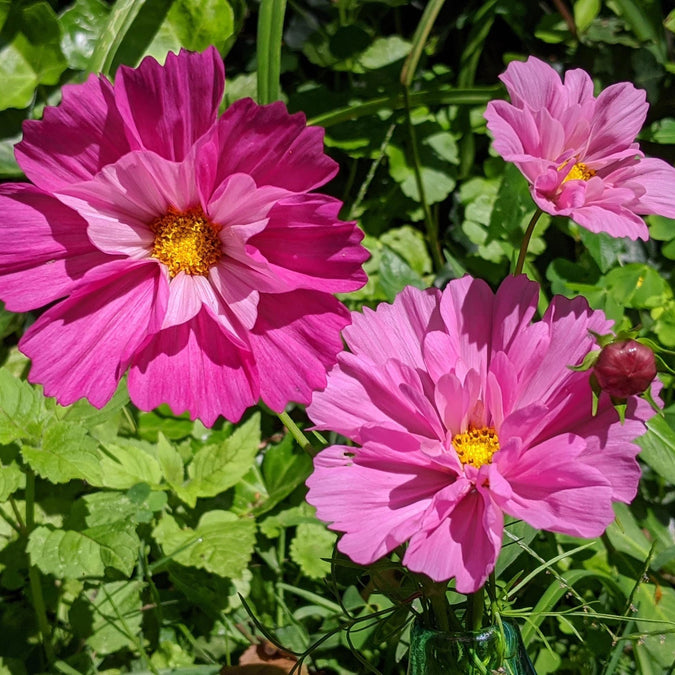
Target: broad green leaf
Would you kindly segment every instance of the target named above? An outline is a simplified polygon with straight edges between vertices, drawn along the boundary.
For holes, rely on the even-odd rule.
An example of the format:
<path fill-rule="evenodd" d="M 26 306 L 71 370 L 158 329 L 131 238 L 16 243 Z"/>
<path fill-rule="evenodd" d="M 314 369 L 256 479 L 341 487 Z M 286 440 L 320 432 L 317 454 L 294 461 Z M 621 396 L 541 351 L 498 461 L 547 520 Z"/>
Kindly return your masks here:
<path fill-rule="evenodd" d="M 392 302 L 398 293 L 406 286 L 411 285 L 422 289 L 428 286 L 421 276 L 411 268 L 409 264 L 395 252 L 388 247 L 384 247 L 381 252 L 379 274 L 379 282 L 389 302 Z"/>
<path fill-rule="evenodd" d="M 616 516 L 616 520 L 607 528 L 606 533 L 614 548 L 635 558 L 641 561 L 646 560 L 649 553 L 651 544 L 645 536 L 641 528 L 635 519 L 627 505 L 618 502 L 614 504 L 614 509 Z"/>
<path fill-rule="evenodd" d="M 423 235 L 420 231 L 408 226 L 392 229 L 384 233 L 380 238 L 381 243 L 391 249 L 407 262 L 410 267 L 419 275 L 424 275 L 432 272 L 433 266 Z"/>
<path fill-rule="evenodd" d="M 86 638 L 86 645 L 100 655 L 112 654 L 126 648 L 136 649 L 137 645 L 137 636 L 140 631 L 143 613 L 140 593 L 143 587 L 143 582 L 130 580 L 107 583 L 85 591 L 73 604 L 69 614 L 69 618 L 76 633 L 81 639 Z"/>
<path fill-rule="evenodd" d="M 639 631 L 645 633 L 640 643 L 659 667 L 654 671 L 658 673 L 667 672 L 675 662 L 675 590 L 665 585 L 657 586 L 650 584 L 641 584 L 634 598 L 634 604 L 639 607 L 637 622 Z"/>
<path fill-rule="evenodd" d="M 105 423 L 117 418 L 122 410 L 129 402 L 129 397 L 128 390 L 124 381 L 118 387 L 113 396 L 103 408 L 96 408 L 89 403 L 86 399 L 81 399 L 66 408 L 57 407 L 60 412 L 63 419 L 71 423 L 76 422 L 84 426 L 90 430 L 97 426 Z"/>
<path fill-rule="evenodd" d="M 661 415 L 656 415 L 647 422 L 648 432 L 637 440 L 638 445 L 643 449 L 639 457 L 644 461 L 659 475 L 671 484 L 675 485 L 675 432 Z"/>
<path fill-rule="evenodd" d="M 238 518 L 231 511 L 213 510 L 204 514 L 195 529 L 181 528 L 173 517 L 165 513 L 157 526 L 153 529 L 153 537 L 162 547 L 164 555 L 183 565 L 200 568 L 223 577 L 235 578 L 240 576 L 247 567 L 252 554 L 255 540 L 255 522 L 251 519 Z"/>
<path fill-rule="evenodd" d="M 130 525 L 123 523 L 115 525 L 108 524 L 80 531 L 70 530 L 57 530 L 44 526 L 37 527 L 30 535 L 27 549 L 32 561 L 44 574 L 51 574 L 59 578 L 74 578 L 103 576 L 106 567 L 112 567 L 127 575 L 131 574 L 136 560 L 140 541 Z"/>
<path fill-rule="evenodd" d="M 107 21 L 110 7 L 101 0 L 78 0 L 60 15 L 59 22 L 62 32 L 61 47 L 70 68 L 86 70 L 95 48 L 97 42 Z"/>
<path fill-rule="evenodd" d="M 173 486 L 178 496 L 190 506 L 195 507 L 197 498 L 214 496 L 233 486 L 251 467 L 260 445 L 260 414 L 256 413 L 242 425 L 236 428 L 230 436 L 220 443 L 207 445 L 197 452 L 188 468 L 188 480 L 181 486 Z"/>
<path fill-rule="evenodd" d="M 402 60 L 410 53 L 411 43 L 396 35 L 386 37 L 378 38 L 373 41 L 357 59 L 358 66 L 366 70 L 374 70 L 385 67 Z"/>
<path fill-rule="evenodd" d="M 266 536 L 270 538 L 276 538 L 283 529 L 297 526 L 303 523 L 314 524 L 318 522 L 315 515 L 315 508 L 304 502 L 300 505 L 295 507 L 291 507 L 269 517 L 259 523 L 260 531 Z"/>
<path fill-rule="evenodd" d="M 0 444 L 7 444 L 17 440 L 38 441 L 42 431 L 43 422 L 48 416 L 42 395 L 28 383 L 13 376 L 4 368 L 0 368 Z"/>
<path fill-rule="evenodd" d="M 84 521 L 89 528 L 119 523 L 129 523 L 133 525 L 150 522 L 154 513 L 162 510 L 167 500 L 166 493 L 153 491 L 145 484 L 139 484 L 125 493 L 114 491 L 101 491 L 83 496 L 75 506 L 82 508 Z"/>
<path fill-rule="evenodd" d="M 20 466 L 14 461 L 7 464 L 0 462 L 0 503 L 4 502 L 17 490 L 25 487 L 25 475 Z"/>
<path fill-rule="evenodd" d="M 14 145 L 21 140 L 21 135 L 0 140 L 0 179 L 13 178 L 17 178 L 22 177 L 23 173 L 15 159 L 14 152 Z M 2 94 L 0 94 L 0 107 L 2 107 L 1 103 L 2 99 Z M 4 68 L 0 62 L 0 71 Z"/>
<path fill-rule="evenodd" d="M 606 275 L 606 285 L 612 295 L 626 306 L 638 309 L 651 309 L 664 305 L 666 301 L 672 297 L 672 292 L 667 283 L 657 271 L 648 265 L 640 263 L 631 263 L 612 270 Z"/>
<path fill-rule="evenodd" d="M 101 459 L 97 441 L 90 437 L 83 427 L 63 421 L 54 421 L 45 428 L 40 446 L 23 445 L 21 452 L 25 460 L 37 474 L 54 483 L 65 483 L 71 480 L 84 480 L 93 485 L 102 486 Z"/>
<path fill-rule="evenodd" d="M 332 557 L 337 534 L 328 530 L 323 524 L 315 523 L 302 523 L 297 526 L 295 535 L 291 543 L 290 556 L 306 576 L 315 579 L 323 578 L 330 573 L 331 565 L 324 559 Z"/>
<path fill-rule="evenodd" d="M 182 457 L 171 442 L 161 433 L 158 435 L 157 448 L 157 458 L 162 472 L 168 484 L 174 488 L 181 486 L 184 480 L 184 465 Z"/>
<path fill-rule="evenodd" d="M 144 442 L 120 439 L 115 443 L 105 443 L 101 462 L 102 480 L 102 486 L 117 489 L 128 489 L 139 483 L 146 483 L 152 486 L 158 486 L 162 478 L 162 472 L 158 461 L 147 451 Z"/>

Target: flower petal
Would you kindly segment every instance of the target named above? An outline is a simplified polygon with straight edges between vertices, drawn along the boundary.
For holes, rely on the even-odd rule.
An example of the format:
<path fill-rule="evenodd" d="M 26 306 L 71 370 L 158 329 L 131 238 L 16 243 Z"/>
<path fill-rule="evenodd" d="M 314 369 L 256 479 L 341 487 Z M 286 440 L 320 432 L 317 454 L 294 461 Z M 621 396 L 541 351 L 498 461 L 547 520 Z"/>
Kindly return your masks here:
<path fill-rule="evenodd" d="M 146 57 L 137 68 L 120 66 L 115 83 L 115 97 L 117 105 L 129 129 L 129 139 L 134 149 L 152 150 L 166 159 L 180 161 L 186 156 L 194 143 L 209 130 L 216 120 L 219 106 L 224 90 L 224 68 L 222 59 L 215 47 L 210 47 L 203 52 L 195 54 L 182 49 L 178 55 L 169 52 L 163 67 L 152 57 Z"/>
<path fill-rule="evenodd" d="M 324 387 L 326 383 L 326 370 L 335 363 L 337 354 L 342 348 L 340 330 L 349 322 L 349 313 L 339 301 L 330 295 L 314 291 L 301 290 L 282 294 L 261 294 L 258 306 L 258 320 L 249 337 L 251 346 L 259 372 L 261 397 L 266 404 L 276 412 L 282 412 L 289 400 L 309 404 L 313 391 Z"/>
<path fill-rule="evenodd" d="M 6 184 L 0 187 L 0 212 L 4 215 L 0 221 L 0 237 L 3 243 L 0 253 L 0 295 L 5 301 L 7 310 L 21 312 L 35 309 L 67 295 L 76 287 L 79 281 L 90 269 L 110 261 L 111 257 L 100 252 L 91 243 L 86 233 L 87 223 L 74 211 L 65 206 L 48 194 L 28 184 Z"/>
<path fill-rule="evenodd" d="M 55 396 L 60 405 L 68 405 L 85 396 L 94 407 L 102 407 L 112 396 L 129 363 L 133 354 L 160 325 L 166 303 L 166 285 L 157 265 L 124 260 L 112 262 L 92 270 L 70 297 L 46 311 L 28 330 L 19 343 L 20 349 L 33 361 L 29 381 L 43 384 L 46 396 Z"/>
<path fill-rule="evenodd" d="M 105 166 L 116 161 L 130 149 L 126 139 L 124 122 L 114 103 L 112 86 L 105 78 L 91 75 L 83 84 L 65 85 L 62 90 L 62 100 L 58 106 L 45 108 L 42 121 L 31 120 L 23 122 L 23 140 L 15 146 L 16 159 L 26 175 L 35 185 L 49 191 L 60 189 L 70 184 L 89 179 Z"/>
<path fill-rule="evenodd" d="M 159 331 L 149 342 L 146 347 L 135 356 L 129 372 L 128 385 L 132 401 L 142 410 L 151 410 L 165 402 L 176 415 L 189 410 L 192 419 L 198 418 L 207 426 L 212 426 L 220 415 L 233 422 L 237 422 L 247 408 L 258 401 L 258 385 L 254 361 L 250 352 L 239 348 L 231 342 L 228 335 L 206 309 L 202 309 L 196 316 L 186 323 Z"/>

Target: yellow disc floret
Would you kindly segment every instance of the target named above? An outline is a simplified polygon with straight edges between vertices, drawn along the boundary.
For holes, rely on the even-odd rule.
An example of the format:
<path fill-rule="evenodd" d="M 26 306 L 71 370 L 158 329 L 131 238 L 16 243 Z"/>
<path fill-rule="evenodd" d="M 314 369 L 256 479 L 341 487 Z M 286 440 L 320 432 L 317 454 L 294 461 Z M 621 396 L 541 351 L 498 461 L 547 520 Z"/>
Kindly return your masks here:
<path fill-rule="evenodd" d="M 494 428 L 490 427 L 486 427 L 478 428 L 471 427 L 465 432 L 457 434 L 452 438 L 452 444 L 457 453 L 460 462 L 464 465 L 469 464 L 477 468 L 492 462 L 492 457 L 500 448 L 497 434 Z"/>
<path fill-rule="evenodd" d="M 590 168 L 585 164 L 577 161 L 564 179 L 563 183 L 570 180 L 580 180 L 587 181 L 592 177 L 596 175 L 596 171 Z M 563 169 L 569 162 L 565 162 L 559 167 L 559 171 Z"/>
<path fill-rule="evenodd" d="M 223 255 L 221 242 L 218 236 L 219 228 L 208 220 L 201 208 L 197 207 L 184 212 L 179 212 L 172 209 L 152 222 L 150 228 L 154 235 L 154 239 L 151 255 L 167 266 L 171 279 L 181 272 L 191 275 L 207 276 L 210 268 L 218 262 Z"/>

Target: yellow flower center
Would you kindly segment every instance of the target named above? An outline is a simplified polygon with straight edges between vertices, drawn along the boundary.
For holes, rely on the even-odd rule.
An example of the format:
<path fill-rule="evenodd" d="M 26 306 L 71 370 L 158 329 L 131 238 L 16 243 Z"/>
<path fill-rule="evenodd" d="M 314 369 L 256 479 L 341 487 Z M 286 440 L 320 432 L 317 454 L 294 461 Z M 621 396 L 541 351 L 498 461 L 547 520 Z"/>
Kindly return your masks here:
<path fill-rule="evenodd" d="M 500 449 L 498 437 L 494 428 L 489 427 L 475 428 L 470 427 L 467 432 L 456 434 L 452 439 L 452 444 L 457 453 L 460 462 L 464 465 L 469 464 L 477 468 L 492 462 L 492 456 Z"/>
<path fill-rule="evenodd" d="M 583 163 L 577 161 L 564 179 L 562 183 L 572 180 L 582 180 L 587 181 L 592 177 L 596 175 L 596 171 L 588 167 Z M 569 159 L 561 165 L 557 170 L 560 171 L 569 163 Z"/>
<path fill-rule="evenodd" d="M 218 262 L 223 255 L 221 242 L 218 237 L 219 228 L 207 219 L 201 208 L 197 207 L 184 212 L 178 212 L 172 209 L 152 222 L 150 228 L 154 235 L 154 240 L 151 255 L 167 266 L 171 279 L 181 272 L 191 275 L 207 276 L 210 268 Z"/>

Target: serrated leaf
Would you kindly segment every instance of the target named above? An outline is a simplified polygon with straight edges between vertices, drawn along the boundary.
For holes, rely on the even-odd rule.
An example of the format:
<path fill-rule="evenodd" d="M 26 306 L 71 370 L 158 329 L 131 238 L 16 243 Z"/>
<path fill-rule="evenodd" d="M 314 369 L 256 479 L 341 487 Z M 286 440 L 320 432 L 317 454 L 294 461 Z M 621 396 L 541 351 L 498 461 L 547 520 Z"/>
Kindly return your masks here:
<path fill-rule="evenodd" d="M 188 480 L 183 486 L 174 486 L 177 495 L 190 506 L 195 507 L 197 498 L 214 496 L 233 486 L 251 467 L 260 445 L 260 414 L 256 413 L 221 443 L 207 445 L 197 452 L 188 467 Z"/>
<path fill-rule="evenodd" d="M 152 492 L 146 484 L 139 484 L 126 493 L 106 491 L 101 491 L 83 496 L 78 504 L 81 504 L 86 525 L 90 528 L 122 522 L 127 522 L 134 525 L 141 522 L 148 522 L 154 513 L 163 509 L 167 499 L 166 494 L 162 492 Z M 147 491 L 144 495 L 138 495 L 140 487 L 145 487 Z"/>
<path fill-rule="evenodd" d="M 253 551 L 255 540 L 255 522 L 251 519 L 241 519 L 229 511 L 213 510 L 203 514 L 196 529 L 180 527 L 174 518 L 165 513 L 153 532 L 153 537 L 161 545 L 165 555 L 171 557 L 174 561 L 183 565 L 200 568 L 221 576 L 235 578 L 241 576 L 247 566 Z"/>
<path fill-rule="evenodd" d="M 161 433 L 158 435 L 157 448 L 157 458 L 162 472 L 168 484 L 174 488 L 182 485 L 184 478 L 184 465 L 182 457 L 171 442 Z"/>
<path fill-rule="evenodd" d="M 71 480 L 84 480 L 93 485 L 102 486 L 101 461 L 101 454 L 98 449 L 98 443 L 88 435 L 84 428 L 64 421 L 54 421 L 46 427 L 39 447 L 24 445 L 21 450 L 23 458 L 39 475 L 53 483 L 65 483 Z"/>
<path fill-rule="evenodd" d="M 112 567 L 127 575 L 131 574 L 135 563 L 140 541 L 129 525 L 122 523 L 117 525 L 105 525 L 80 531 L 70 530 L 57 530 L 44 526 L 39 526 L 30 534 L 27 549 L 33 564 L 46 574 L 51 574 L 59 578 L 77 578 L 93 576 L 103 576 L 106 567 Z"/>
<path fill-rule="evenodd" d="M 162 478 L 162 473 L 158 460 L 146 451 L 143 442 L 119 439 L 117 443 L 104 443 L 104 453 L 101 461 L 102 481 L 102 486 L 117 489 L 128 489 L 139 483 L 146 483 L 152 486 L 158 486 Z"/>
<path fill-rule="evenodd" d="M 48 414 L 44 406 L 44 400 L 41 394 L 28 383 L 16 378 L 4 368 L 0 368 L 0 444 L 6 444 L 19 440 L 28 440 L 37 441 L 41 434 L 43 423 Z"/>
<path fill-rule="evenodd" d="M 433 268 L 432 261 L 427 248 L 423 234 L 418 230 L 408 225 L 389 230 L 381 235 L 380 240 L 381 243 L 394 251 L 407 262 L 410 267 L 419 275 L 429 274 Z"/>
<path fill-rule="evenodd" d="M 295 535 L 290 546 L 290 556 L 306 576 L 315 579 L 320 579 L 326 576 L 330 571 L 330 563 L 324 559 L 332 557 L 334 545 L 337 537 L 335 533 L 328 530 L 324 525 L 317 523 L 304 523 L 297 526 Z"/>
<path fill-rule="evenodd" d="M 110 654 L 125 648 L 135 648 L 137 644 L 137 635 L 141 628 L 142 616 L 142 603 L 140 593 L 144 584 L 139 581 L 117 581 L 98 586 L 84 592 L 74 603 L 68 615 L 78 637 L 86 639 L 88 647 L 101 655 Z"/>
<path fill-rule="evenodd" d="M 281 512 L 268 517 L 259 523 L 260 531 L 266 536 L 270 538 L 274 538 L 278 537 L 281 530 L 290 527 L 294 527 L 304 523 L 317 524 L 314 507 L 305 502 L 298 506 L 289 508 Z"/>

